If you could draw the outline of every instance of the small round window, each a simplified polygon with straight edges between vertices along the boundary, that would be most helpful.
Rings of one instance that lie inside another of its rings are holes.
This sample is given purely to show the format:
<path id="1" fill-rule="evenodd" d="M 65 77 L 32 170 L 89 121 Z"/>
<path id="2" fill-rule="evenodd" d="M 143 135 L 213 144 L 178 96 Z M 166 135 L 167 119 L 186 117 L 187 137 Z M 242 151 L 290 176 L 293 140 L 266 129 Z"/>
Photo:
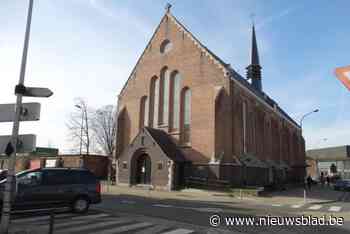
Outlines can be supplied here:
<path id="1" fill-rule="evenodd" d="M 160 46 L 160 52 L 163 54 L 168 53 L 172 48 L 172 43 L 167 39 L 163 41 Z"/>

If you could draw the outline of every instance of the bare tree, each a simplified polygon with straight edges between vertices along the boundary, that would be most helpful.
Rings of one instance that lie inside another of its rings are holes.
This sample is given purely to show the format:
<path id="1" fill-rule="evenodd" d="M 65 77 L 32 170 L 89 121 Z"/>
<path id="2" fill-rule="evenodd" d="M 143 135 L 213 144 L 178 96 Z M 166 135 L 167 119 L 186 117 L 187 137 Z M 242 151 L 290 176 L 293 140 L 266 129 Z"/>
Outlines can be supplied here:
<path id="1" fill-rule="evenodd" d="M 91 129 L 93 133 L 93 138 L 96 142 L 100 149 L 107 155 L 111 156 L 113 153 L 115 145 L 116 130 L 115 121 L 115 109 L 113 105 L 108 105 L 100 108 L 94 111 L 90 120 L 91 125 Z"/>
<path id="2" fill-rule="evenodd" d="M 90 145 L 91 137 L 89 131 L 89 118 L 88 113 L 89 113 L 87 104 L 86 103 L 82 98 L 77 98 L 75 101 L 75 107 L 76 109 L 72 112 L 66 125 L 68 129 L 70 137 L 73 143 L 78 144 L 79 144 L 79 153 L 82 154 L 83 150 L 83 146 L 85 149 L 87 156 L 90 152 Z"/>

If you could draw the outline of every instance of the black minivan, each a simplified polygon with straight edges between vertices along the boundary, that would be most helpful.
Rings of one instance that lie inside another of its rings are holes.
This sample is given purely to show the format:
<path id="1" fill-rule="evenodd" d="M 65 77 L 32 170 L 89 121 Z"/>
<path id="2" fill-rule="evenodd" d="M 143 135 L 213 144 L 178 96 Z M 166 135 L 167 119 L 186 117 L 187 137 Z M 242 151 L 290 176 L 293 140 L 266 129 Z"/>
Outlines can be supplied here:
<path id="1" fill-rule="evenodd" d="M 70 207 L 74 212 L 83 213 L 89 209 L 90 204 L 96 204 L 101 202 L 101 186 L 99 180 L 95 177 L 93 173 L 86 169 L 80 168 L 38 168 L 40 169 L 27 170 L 16 174 L 16 190 L 14 198 L 13 209 L 16 210 L 41 209 L 60 207 Z M 2 204 L 3 193 L 6 181 L 5 179 L 0 182 L 0 206 Z"/>

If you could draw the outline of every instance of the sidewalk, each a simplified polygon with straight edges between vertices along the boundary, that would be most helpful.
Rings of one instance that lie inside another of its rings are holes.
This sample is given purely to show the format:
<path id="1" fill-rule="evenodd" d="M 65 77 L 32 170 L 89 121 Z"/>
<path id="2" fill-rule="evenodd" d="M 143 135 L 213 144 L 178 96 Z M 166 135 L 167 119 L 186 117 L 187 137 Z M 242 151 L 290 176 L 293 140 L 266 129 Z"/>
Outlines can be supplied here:
<path id="1" fill-rule="evenodd" d="M 161 191 L 149 190 L 112 185 L 102 185 L 102 192 L 106 194 L 123 195 L 129 195 L 153 198 L 162 199 L 174 199 L 189 200 L 213 202 L 245 202 L 259 204 L 264 204 L 268 203 L 272 204 L 277 203 L 289 205 L 304 203 L 304 188 L 291 188 L 285 191 L 279 191 L 268 193 L 265 197 L 247 196 L 243 195 L 241 198 L 239 195 L 233 196 L 230 192 L 213 191 L 194 189 L 186 189 L 179 191 Z M 337 201 L 343 194 L 343 192 L 333 190 L 329 187 L 314 186 L 311 190 L 306 190 L 306 203 L 328 203 Z"/>

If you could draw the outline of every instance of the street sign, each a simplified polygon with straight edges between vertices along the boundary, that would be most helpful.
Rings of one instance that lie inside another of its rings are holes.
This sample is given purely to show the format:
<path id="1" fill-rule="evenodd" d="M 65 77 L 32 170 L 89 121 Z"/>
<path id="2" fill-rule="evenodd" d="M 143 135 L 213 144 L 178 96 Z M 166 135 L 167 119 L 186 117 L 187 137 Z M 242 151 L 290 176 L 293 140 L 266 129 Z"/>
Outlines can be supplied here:
<path id="1" fill-rule="evenodd" d="M 40 103 L 23 103 L 20 117 L 20 121 L 36 121 L 40 119 L 40 107 L 41 107 Z M 16 108 L 15 104 L 0 104 L 0 122 L 12 122 L 14 121 L 15 113 L 15 108 Z"/>
<path id="2" fill-rule="evenodd" d="M 26 87 L 23 96 L 32 97 L 50 97 L 53 93 L 50 89 L 46 88 L 32 87 Z"/>
<path id="3" fill-rule="evenodd" d="M 335 73 L 338 79 L 343 83 L 346 88 L 350 91 L 350 64 L 349 66 L 341 67 L 335 69 Z"/>
<path id="4" fill-rule="evenodd" d="M 19 135 L 18 139 L 17 150 L 18 153 L 26 153 L 34 151 L 36 146 L 36 135 L 30 134 L 26 134 L 22 135 Z M 12 135 L 6 135 L 4 136 L 0 136 L 0 154 L 4 154 L 5 153 L 7 148 L 8 148 L 8 143 L 11 142 Z"/>

